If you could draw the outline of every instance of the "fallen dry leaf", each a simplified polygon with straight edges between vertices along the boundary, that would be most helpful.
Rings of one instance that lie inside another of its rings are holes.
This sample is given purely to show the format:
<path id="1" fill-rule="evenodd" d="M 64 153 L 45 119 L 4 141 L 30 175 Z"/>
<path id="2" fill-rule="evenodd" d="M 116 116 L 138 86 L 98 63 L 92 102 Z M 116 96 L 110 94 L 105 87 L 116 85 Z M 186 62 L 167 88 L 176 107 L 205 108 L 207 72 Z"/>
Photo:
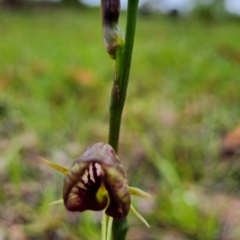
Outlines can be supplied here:
<path id="1" fill-rule="evenodd" d="M 75 82 L 81 85 L 85 86 L 89 86 L 93 85 L 96 81 L 96 78 L 94 72 L 92 70 L 82 69 L 71 69 L 69 72 L 68 77 L 74 81 Z"/>
<path id="2" fill-rule="evenodd" d="M 228 156 L 240 153 L 240 126 L 239 126 L 225 136 L 222 141 L 221 150 L 222 157 L 223 156 Z"/>
<path id="3" fill-rule="evenodd" d="M 10 82 L 11 82 L 10 79 L 9 79 L 6 77 L 0 76 L 0 91 L 1 91 L 5 89 L 9 86 Z"/>

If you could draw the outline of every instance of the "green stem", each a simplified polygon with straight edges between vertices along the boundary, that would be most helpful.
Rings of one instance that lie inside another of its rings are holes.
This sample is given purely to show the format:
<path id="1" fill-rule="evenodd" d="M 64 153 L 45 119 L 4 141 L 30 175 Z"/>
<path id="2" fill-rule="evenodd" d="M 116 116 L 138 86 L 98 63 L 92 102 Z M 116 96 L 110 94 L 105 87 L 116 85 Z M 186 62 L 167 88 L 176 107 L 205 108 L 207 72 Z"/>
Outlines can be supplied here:
<path id="1" fill-rule="evenodd" d="M 124 107 L 120 105 L 120 96 L 124 90 L 125 89 L 121 89 L 120 83 L 121 69 L 122 71 L 123 50 L 121 46 L 117 51 L 116 56 L 116 66 L 114 79 L 111 96 L 110 108 L 110 112 L 109 133 L 109 138 L 108 140 L 109 144 L 113 147 L 117 154 L 118 150 L 119 136 L 121 123 L 121 119 L 123 108 Z"/>
<path id="2" fill-rule="evenodd" d="M 125 44 L 117 49 L 116 58 L 116 65 L 114 81 L 111 95 L 110 114 L 109 138 L 108 140 L 110 145 L 115 149 L 116 153 L 118 152 L 119 135 L 120 131 L 121 121 L 122 114 L 126 97 L 129 78 L 134 40 L 136 25 L 138 5 L 138 0 L 128 0 L 127 20 L 126 29 Z M 113 240 L 124 240 L 126 236 L 128 228 L 127 219 L 119 220 L 113 219 Z"/>
<path id="3" fill-rule="evenodd" d="M 106 240 L 107 234 L 107 228 L 108 218 L 107 220 L 108 217 L 104 212 L 102 218 L 102 223 L 101 236 L 101 240 Z"/>
<path id="4" fill-rule="evenodd" d="M 122 112 L 123 110 L 126 97 L 130 70 L 134 40 L 136 25 L 137 14 L 138 4 L 138 0 L 128 0 L 127 20 L 125 42 L 123 48 L 121 45 L 118 49 L 116 55 L 116 67 L 115 74 L 112 91 L 110 109 L 110 120 L 109 139 L 109 143 L 115 150 L 117 153 L 118 147 L 119 135 L 120 129 Z"/>
<path id="5" fill-rule="evenodd" d="M 107 240 L 111 240 L 111 236 L 112 228 L 113 218 L 111 217 L 110 216 L 108 220 L 107 233 Z"/>

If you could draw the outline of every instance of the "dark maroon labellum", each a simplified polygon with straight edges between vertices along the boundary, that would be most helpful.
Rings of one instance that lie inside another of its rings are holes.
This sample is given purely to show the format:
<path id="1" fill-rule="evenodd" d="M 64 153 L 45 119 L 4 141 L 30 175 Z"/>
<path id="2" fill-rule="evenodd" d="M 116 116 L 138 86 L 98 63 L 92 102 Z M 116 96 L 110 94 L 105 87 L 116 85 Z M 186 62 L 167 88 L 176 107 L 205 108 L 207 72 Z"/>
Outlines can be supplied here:
<path id="1" fill-rule="evenodd" d="M 86 167 L 77 160 L 74 163 L 70 171 L 65 180 L 65 187 L 68 187 L 63 189 L 67 192 L 64 192 L 64 202 L 67 210 L 72 211 L 77 211 L 92 210 L 97 211 L 102 210 L 106 207 L 107 203 L 107 197 L 103 198 L 101 202 L 96 198 L 96 194 L 100 187 L 102 182 L 102 177 L 99 171 L 99 164 L 95 163 L 92 163 Z"/>

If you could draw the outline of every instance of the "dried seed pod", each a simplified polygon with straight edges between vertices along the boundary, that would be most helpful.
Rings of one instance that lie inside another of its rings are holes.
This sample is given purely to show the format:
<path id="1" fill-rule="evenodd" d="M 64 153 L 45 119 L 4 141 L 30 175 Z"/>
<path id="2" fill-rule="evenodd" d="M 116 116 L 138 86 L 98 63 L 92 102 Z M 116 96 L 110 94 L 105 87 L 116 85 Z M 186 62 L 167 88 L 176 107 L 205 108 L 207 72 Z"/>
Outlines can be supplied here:
<path id="1" fill-rule="evenodd" d="M 129 211 L 131 202 L 130 195 L 128 189 L 127 180 L 125 174 L 118 158 L 113 148 L 109 144 L 103 143 L 97 143 L 90 147 L 83 153 L 79 159 L 74 162 L 69 172 L 66 176 L 64 183 L 63 194 L 64 206 L 70 211 L 96 210 L 95 211 L 106 209 L 106 214 L 114 218 L 120 219 L 126 217 Z"/>

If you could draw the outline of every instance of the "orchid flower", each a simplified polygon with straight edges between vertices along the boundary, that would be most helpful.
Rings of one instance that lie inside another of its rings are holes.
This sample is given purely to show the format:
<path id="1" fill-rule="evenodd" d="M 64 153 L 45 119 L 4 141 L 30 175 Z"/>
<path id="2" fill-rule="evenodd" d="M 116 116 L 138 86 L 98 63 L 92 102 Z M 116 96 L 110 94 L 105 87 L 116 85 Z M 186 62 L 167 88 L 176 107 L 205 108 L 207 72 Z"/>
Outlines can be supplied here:
<path id="1" fill-rule="evenodd" d="M 44 159 L 42 159 L 48 166 L 66 175 L 63 186 L 63 198 L 50 204 L 60 203 L 64 202 L 65 208 L 69 211 L 77 211 L 81 212 L 87 210 L 91 210 L 95 211 L 104 210 L 106 215 L 116 219 L 121 219 L 126 217 L 130 210 L 147 226 L 149 226 L 145 219 L 137 212 L 131 204 L 131 195 L 134 195 L 148 199 L 151 198 L 151 195 L 137 188 L 131 187 L 127 185 L 127 178 L 119 159 L 113 148 L 109 144 L 103 143 L 96 143 L 85 150 L 80 158 L 75 161 L 70 169 Z"/>

